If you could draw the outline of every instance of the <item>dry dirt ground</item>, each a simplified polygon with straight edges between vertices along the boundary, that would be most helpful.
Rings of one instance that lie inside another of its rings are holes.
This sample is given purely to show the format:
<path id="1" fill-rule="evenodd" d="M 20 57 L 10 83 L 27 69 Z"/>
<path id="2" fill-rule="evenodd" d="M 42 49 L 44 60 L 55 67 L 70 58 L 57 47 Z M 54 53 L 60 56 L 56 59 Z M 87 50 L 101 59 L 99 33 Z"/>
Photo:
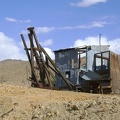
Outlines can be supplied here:
<path id="1" fill-rule="evenodd" d="M 0 82 L 1 80 L 0 87 L 0 120 L 120 120 L 120 95 L 107 95 L 95 94 L 83 93 L 71 91 L 63 91 L 49 90 L 43 89 L 31 88 L 27 80 L 26 73 L 26 68 L 27 64 L 29 69 L 29 65 L 27 62 L 21 61 L 11 60 L 7 60 L 5 61 L 0 62 Z"/>
<path id="2" fill-rule="evenodd" d="M 30 67 L 29 62 L 20 60 L 13 60 L 9 59 L 7 60 L 1 61 L 0 64 L 0 83 L 5 83 L 15 85 L 30 86 L 30 82 L 26 79 L 28 79 L 30 75 Z"/>

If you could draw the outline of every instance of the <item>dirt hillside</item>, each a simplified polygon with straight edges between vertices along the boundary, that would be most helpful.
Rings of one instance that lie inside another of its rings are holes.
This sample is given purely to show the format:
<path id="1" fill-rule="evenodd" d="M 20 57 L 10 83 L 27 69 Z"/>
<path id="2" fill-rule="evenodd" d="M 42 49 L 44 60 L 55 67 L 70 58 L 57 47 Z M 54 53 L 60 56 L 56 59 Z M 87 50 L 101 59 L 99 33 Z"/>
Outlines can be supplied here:
<path id="1" fill-rule="evenodd" d="M 27 80 L 26 69 L 26 65 L 28 70 L 29 68 L 29 63 L 24 61 L 16 60 L 7 60 L 5 61 L 0 62 L 0 115 L 0 120 L 120 120 L 120 96 L 118 95 L 109 95 L 93 94 L 83 93 L 71 91 L 61 91 L 51 90 L 32 88 L 30 86 L 30 82 L 29 84 Z"/>
<path id="2" fill-rule="evenodd" d="M 29 86 L 30 84 L 31 83 L 27 80 L 30 76 L 30 66 L 28 61 L 17 60 L 13 60 L 9 59 L 7 60 L 1 61 L 0 64 L 0 83 L 4 83 L 16 85 Z"/>

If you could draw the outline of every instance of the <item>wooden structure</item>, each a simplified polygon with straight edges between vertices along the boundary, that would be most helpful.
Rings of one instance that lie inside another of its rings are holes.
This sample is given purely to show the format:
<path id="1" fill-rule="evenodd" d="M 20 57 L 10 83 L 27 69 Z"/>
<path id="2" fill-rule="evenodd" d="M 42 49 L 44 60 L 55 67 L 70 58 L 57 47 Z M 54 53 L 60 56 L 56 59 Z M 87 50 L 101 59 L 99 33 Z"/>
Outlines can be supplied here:
<path id="1" fill-rule="evenodd" d="M 110 67 L 110 55 L 109 46 L 107 45 L 97 46 L 94 45 L 90 46 L 86 46 L 75 48 L 59 49 L 61 50 L 54 51 L 55 53 L 55 61 L 56 65 L 69 80 L 73 83 L 76 88 L 76 91 L 90 92 L 91 91 L 94 93 L 110 93 L 111 91 L 111 86 Z M 60 87 L 64 87 L 65 85 L 64 81 L 61 80 L 57 74 L 56 73 L 56 77 L 57 81 L 55 82 L 55 86 Z M 84 54 L 86 56 L 82 57 L 80 57 Z"/>
<path id="2" fill-rule="evenodd" d="M 115 93 L 119 93 L 120 95 L 120 55 L 116 54 L 112 52 L 110 54 L 110 65 L 111 63 L 110 68 L 110 72 L 112 80 L 111 82 L 112 84 L 112 91 Z"/>
<path id="3" fill-rule="evenodd" d="M 70 80 L 66 79 L 59 69 L 56 67 L 53 61 L 47 53 L 39 43 L 35 32 L 34 29 L 34 27 L 29 27 L 31 28 L 28 28 L 29 33 L 28 34 L 29 39 L 30 43 L 30 48 L 27 47 L 23 34 L 21 34 L 21 36 L 24 46 L 28 59 L 30 63 L 31 69 L 31 76 L 30 78 L 31 82 L 31 86 L 41 88 L 52 88 L 50 89 L 54 88 L 54 83 L 52 82 L 56 80 L 55 79 L 53 72 L 54 72 L 60 76 L 65 82 L 69 89 L 74 89 L 74 85 L 70 82 L 68 81 Z"/>
<path id="4" fill-rule="evenodd" d="M 108 51 L 108 46 L 101 46 L 101 52 L 98 52 L 99 47 L 95 46 L 89 46 L 81 48 L 72 48 L 55 51 L 56 55 L 56 65 L 41 45 L 40 45 L 33 27 L 28 28 L 28 32 L 29 30 L 28 36 L 30 44 L 30 47 L 28 48 L 25 41 L 23 34 L 21 34 L 21 38 L 31 67 L 31 76 L 30 78 L 31 82 L 31 86 L 39 88 L 44 88 L 57 89 L 64 88 L 68 89 L 73 90 L 84 88 L 85 84 L 85 89 L 82 91 L 86 92 L 90 92 L 92 88 L 92 92 L 99 93 L 96 91 L 100 91 L 100 93 L 110 93 L 111 91 L 111 75 L 112 75 L 112 81 L 115 74 L 111 73 L 118 71 L 118 69 L 113 69 L 110 68 L 116 66 L 115 68 L 117 68 L 117 63 L 118 62 L 113 63 L 114 59 L 116 59 L 114 55 L 111 56 L 109 49 Z M 86 54 L 86 58 L 85 63 L 86 61 L 86 66 L 83 64 L 82 66 L 81 57 L 81 52 Z M 60 60 L 63 62 L 63 61 L 66 63 L 61 63 Z M 65 67 L 69 67 L 70 72 L 69 70 Z M 65 68 L 61 70 L 61 67 Z M 68 59 L 69 57 L 70 61 L 66 59 Z M 55 75 L 57 76 L 55 79 Z M 64 83 L 63 85 L 60 83 Z"/>

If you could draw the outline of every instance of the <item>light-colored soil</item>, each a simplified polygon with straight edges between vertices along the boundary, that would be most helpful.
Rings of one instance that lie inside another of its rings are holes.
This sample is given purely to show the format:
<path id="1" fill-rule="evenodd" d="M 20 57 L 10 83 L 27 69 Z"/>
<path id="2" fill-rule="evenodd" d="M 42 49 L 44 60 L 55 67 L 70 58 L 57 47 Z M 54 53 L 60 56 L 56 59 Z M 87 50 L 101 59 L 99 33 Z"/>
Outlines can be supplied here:
<path id="1" fill-rule="evenodd" d="M 61 91 L 49 90 L 32 88 L 20 86 L 16 86 L 3 84 L 0 84 L 0 118 L 3 120 L 78 120 L 82 119 L 87 120 L 112 120 L 117 119 L 115 120 L 120 120 L 120 96 L 110 95 L 98 95 L 85 93 L 81 93 L 69 91 Z"/>
<path id="2" fill-rule="evenodd" d="M 1 61 L 0 64 L 0 83 L 5 83 L 15 85 L 30 86 L 30 81 L 26 80 L 30 77 L 30 66 L 28 61 L 16 60 L 12 60 L 8 59 L 8 60 Z"/>
<path id="3" fill-rule="evenodd" d="M 118 95 L 107 95 L 95 94 L 83 93 L 71 91 L 63 91 L 51 90 L 43 89 L 31 88 L 27 80 L 26 79 L 26 63 L 28 66 L 30 65 L 23 61 L 15 61 L 8 60 L 0 63 L 0 75 L 2 75 L 1 79 L 0 88 L 0 120 L 120 120 L 120 96 Z M 4 75 L 2 71 L 4 71 Z"/>

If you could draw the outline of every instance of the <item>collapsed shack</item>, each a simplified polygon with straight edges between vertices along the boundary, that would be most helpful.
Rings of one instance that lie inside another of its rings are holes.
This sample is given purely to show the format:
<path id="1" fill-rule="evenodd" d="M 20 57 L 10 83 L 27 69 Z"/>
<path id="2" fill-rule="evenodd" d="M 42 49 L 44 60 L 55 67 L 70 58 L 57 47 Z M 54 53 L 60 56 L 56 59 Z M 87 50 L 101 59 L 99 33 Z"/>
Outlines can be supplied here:
<path id="1" fill-rule="evenodd" d="M 111 93 L 109 92 L 120 94 L 120 55 L 116 54 L 111 51 L 109 51 L 109 45 L 105 45 L 97 46 L 94 45 L 90 46 L 86 46 L 75 48 L 59 49 L 61 50 L 54 51 L 55 53 L 55 61 L 56 65 L 62 72 L 65 76 L 67 78 L 74 84 L 77 91 L 91 92 L 98 93 Z M 57 81 L 56 80 L 55 85 L 63 88 L 65 85 L 61 78 L 60 79 L 56 73 L 56 77 Z"/>
<path id="2" fill-rule="evenodd" d="M 107 45 L 105 46 L 87 46 L 75 48 L 62 49 L 60 50 L 54 51 L 55 53 L 55 61 L 56 65 L 62 72 L 65 76 L 67 78 L 74 84 L 77 91 L 91 92 L 98 93 L 110 93 L 111 91 L 111 87 L 110 68 L 110 55 L 109 46 Z M 56 78 L 57 80 L 55 84 L 55 86 L 60 87 L 65 87 L 65 83 L 64 82 L 61 78 L 60 79 L 56 73 Z"/>
<path id="3" fill-rule="evenodd" d="M 111 77 L 111 52 L 109 51 L 109 47 L 108 45 L 102 46 L 104 45 L 98 46 L 85 46 L 76 48 L 72 48 L 62 49 L 54 51 L 55 55 L 55 64 L 53 61 L 39 43 L 35 32 L 33 27 L 28 28 L 28 32 L 29 30 L 28 36 L 30 43 L 30 48 L 27 47 L 23 34 L 21 34 L 21 36 L 27 56 L 30 63 L 31 69 L 31 76 L 29 80 L 31 81 L 31 86 L 40 88 L 59 89 L 66 89 L 80 91 L 86 92 L 101 93 L 110 93 L 112 88 L 113 81 L 111 82 L 114 78 Z"/>

